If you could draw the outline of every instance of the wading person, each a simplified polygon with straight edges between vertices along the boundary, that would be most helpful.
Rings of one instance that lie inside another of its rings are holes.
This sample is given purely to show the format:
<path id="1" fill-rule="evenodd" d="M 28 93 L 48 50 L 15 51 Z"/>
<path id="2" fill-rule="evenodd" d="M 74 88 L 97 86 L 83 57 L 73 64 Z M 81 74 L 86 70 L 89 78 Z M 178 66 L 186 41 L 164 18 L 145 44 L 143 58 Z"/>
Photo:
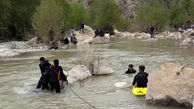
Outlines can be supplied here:
<path id="1" fill-rule="evenodd" d="M 81 31 L 84 35 L 84 25 L 85 24 L 81 23 Z"/>
<path id="2" fill-rule="evenodd" d="M 92 38 L 98 37 L 96 36 L 100 35 L 100 33 L 99 29 L 96 29 L 95 32 L 95 36 Z"/>
<path id="3" fill-rule="evenodd" d="M 73 37 L 75 35 L 75 31 L 73 27 L 70 32 L 71 33 L 71 37 Z"/>
<path id="4" fill-rule="evenodd" d="M 49 76 L 49 83 L 51 87 L 51 91 L 55 90 L 57 92 L 55 93 L 60 93 L 61 89 L 60 88 L 60 81 L 61 81 L 63 82 L 61 83 L 66 82 L 67 85 L 68 83 L 68 82 L 67 78 L 63 72 L 63 70 L 61 66 L 59 66 L 59 61 L 60 60 L 56 59 L 55 58 L 54 63 L 50 69 L 49 74 L 48 78 Z"/>
<path id="5" fill-rule="evenodd" d="M 127 74 L 131 74 L 136 73 L 136 70 L 134 69 L 132 64 L 131 63 L 128 67 L 128 70 L 124 73 Z"/>
<path id="6" fill-rule="evenodd" d="M 152 25 L 150 28 L 150 34 L 151 38 L 154 38 L 154 31 L 155 29 Z"/>
<path id="7" fill-rule="evenodd" d="M 42 57 L 40 59 L 40 64 L 39 65 L 41 73 L 41 76 L 38 83 L 36 87 L 36 89 L 38 89 L 42 87 L 43 91 L 45 89 L 49 90 L 48 83 L 48 73 L 49 69 L 51 66 L 52 65 L 48 62 L 49 61 L 44 59 L 46 58 Z"/>
<path id="8" fill-rule="evenodd" d="M 136 87 L 147 87 L 148 79 L 148 73 L 144 72 L 145 68 L 145 66 L 139 66 L 139 72 L 134 78 L 134 80 L 132 84 L 133 84 L 134 87 L 136 84 Z"/>

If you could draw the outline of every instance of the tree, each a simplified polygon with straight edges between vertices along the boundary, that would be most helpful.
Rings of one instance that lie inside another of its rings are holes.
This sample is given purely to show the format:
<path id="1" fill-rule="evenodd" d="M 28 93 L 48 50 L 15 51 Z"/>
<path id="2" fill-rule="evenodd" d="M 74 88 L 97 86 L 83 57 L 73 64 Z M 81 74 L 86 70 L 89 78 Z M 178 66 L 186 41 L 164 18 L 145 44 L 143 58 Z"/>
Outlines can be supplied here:
<path id="1" fill-rule="evenodd" d="M 95 0 L 91 5 L 89 9 L 89 12 L 90 20 L 89 20 L 91 25 L 96 28 L 102 28 L 109 29 L 107 28 L 111 29 L 112 27 L 112 30 L 114 26 L 121 26 L 123 25 L 118 25 L 118 21 L 119 22 L 125 21 L 121 18 L 121 12 L 118 7 L 114 0 Z"/>
<path id="2" fill-rule="evenodd" d="M 9 27 L 10 37 L 16 38 L 20 40 L 24 38 L 25 36 L 25 32 L 30 32 L 32 29 L 32 16 L 33 16 L 37 6 L 39 5 L 40 1 L 41 0 L 10 0 L 11 6 L 11 10 L 9 12 L 11 16 Z"/>
<path id="3" fill-rule="evenodd" d="M 158 0 L 152 0 L 148 2 L 146 2 L 143 0 L 141 0 L 139 4 L 138 9 L 136 15 L 137 15 L 135 21 L 135 25 L 137 25 L 138 30 L 143 31 L 148 31 L 148 29 L 152 24 L 158 31 L 162 30 L 163 26 L 167 23 L 168 23 L 169 14 L 167 9 L 164 5 L 163 3 Z"/>
<path id="4" fill-rule="evenodd" d="M 71 26 L 75 28 L 79 27 L 81 23 L 87 23 L 88 18 L 88 14 L 84 9 L 84 5 L 83 4 L 79 4 L 74 2 L 74 3 L 71 4 L 71 11 L 70 18 Z"/>
<path id="5" fill-rule="evenodd" d="M 61 37 L 60 36 L 62 27 L 64 26 L 64 19 L 63 21 L 64 16 L 63 12 L 63 8 L 59 3 L 59 1 L 55 0 L 42 0 L 40 5 L 37 9 L 37 11 L 34 16 L 33 19 L 33 25 L 34 27 L 37 32 L 38 37 L 43 41 L 50 44 L 52 43 L 56 43 Z"/>
<path id="6" fill-rule="evenodd" d="M 1 0 L 0 3 L 0 39 L 4 39 L 5 37 L 5 32 L 7 31 L 10 17 L 10 13 L 9 13 L 11 6 L 9 1 L 7 0 Z"/>
<path id="7" fill-rule="evenodd" d="M 179 4 L 175 3 L 174 2 L 174 6 L 173 4 L 171 11 L 170 9 L 170 25 L 173 27 L 177 28 L 183 25 L 185 21 L 184 18 L 185 20 L 184 15 L 184 10 L 181 8 L 180 8 Z"/>

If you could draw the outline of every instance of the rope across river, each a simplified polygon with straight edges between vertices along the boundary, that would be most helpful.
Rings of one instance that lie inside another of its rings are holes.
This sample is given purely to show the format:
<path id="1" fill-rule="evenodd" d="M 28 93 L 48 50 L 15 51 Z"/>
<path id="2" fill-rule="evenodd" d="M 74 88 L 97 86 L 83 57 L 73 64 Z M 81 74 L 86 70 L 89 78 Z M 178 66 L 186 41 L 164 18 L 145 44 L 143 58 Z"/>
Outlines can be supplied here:
<path id="1" fill-rule="evenodd" d="M 65 85 L 73 94 L 85 103 L 89 105 L 91 108 L 96 109 L 97 109 L 97 108 L 85 100 L 81 97 L 71 88 L 67 85 Z"/>

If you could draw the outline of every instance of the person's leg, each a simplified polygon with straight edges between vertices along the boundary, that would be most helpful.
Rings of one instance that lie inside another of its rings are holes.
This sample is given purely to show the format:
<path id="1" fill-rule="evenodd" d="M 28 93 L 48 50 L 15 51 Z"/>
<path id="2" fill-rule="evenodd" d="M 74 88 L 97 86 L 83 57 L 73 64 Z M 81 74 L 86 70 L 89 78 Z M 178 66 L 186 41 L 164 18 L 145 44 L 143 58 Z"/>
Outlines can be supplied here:
<path id="1" fill-rule="evenodd" d="M 150 32 L 150 35 L 152 39 L 153 37 L 153 32 Z"/>
<path id="2" fill-rule="evenodd" d="M 37 89 L 41 88 L 42 82 L 43 77 L 41 76 L 36 87 L 36 89 Z"/>
<path id="3" fill-rule="evenodd" d="M 46 75 L 47 74 L 43 75 L 42 79 L 43 77 L 42 82 L 42 89 L 44 90 L 45 89 L 49 90 L 48 81 L 48 76 Z"/>
<path id="4" fill-rule="evenodd" d="M 50 83 L 51 89 L 51 91 L 54 91 L 54 84 L 52 83 Z"/>
<path id="5" fill-rule="evenodd" d="M 153 39 L 154 37 L 154 31 L 153 33 Z"/>
<path id="6" fill-rule="evenodd" d="M 56 93 L 60 93 L 60 89 L 61 91 L 60 86 L 59 82 L 56 82 L 55 87 Z"/>
<path id="7" fill-rule="evenodd" d="M 49 90 L 48 81 L 46 81 L 45 86 L 44 84 L 45 89 Z"/>

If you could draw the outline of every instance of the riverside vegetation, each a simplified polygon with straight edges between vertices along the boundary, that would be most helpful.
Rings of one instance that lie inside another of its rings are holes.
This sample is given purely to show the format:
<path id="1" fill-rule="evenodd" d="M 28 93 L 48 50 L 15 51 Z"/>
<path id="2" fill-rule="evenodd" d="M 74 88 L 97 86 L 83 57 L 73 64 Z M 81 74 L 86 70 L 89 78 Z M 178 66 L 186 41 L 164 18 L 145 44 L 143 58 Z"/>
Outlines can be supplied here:
<path id="1" fill-rule="evenodd" d="M 18 1 L 12 0 L 1 0 L 0 3 L 0 39 L 4 41 L 5 40 L 24 40 L 29 39 L 30 34 L 32 36 L 36 35 L 43 42 L 48 43 L 57 42 L 60 38 L 64 37 L 64 33 L 67 33 L 71 27 L 79 29 L 80 22 L 86 24 L 94 28 L 100 28 L 108 31 L 106 32 L 111 32 L 113 28 L 115 28 L 121 31 L 128 31 L 132 32 L 135 31 L 144 32 L 148 32 L 151 25 L 153 25 L 156 29 L 156 31 L 160 32 L 166 30 L 174 30 L 180 27 L 185 28 L 193 24 L 194 18 L 194 0 L 174 0 L 169 2 L 157 0 L 145 1 L 147 0 L 139 0 L 139 2 L 136 11 L 136 17 L 132 18 L 122 18 L 121 11 L 118 7 L 115 1 L 111 0 L 94 0 L 86 10 L 83 5 L 76 2 L 70 2 L 67 0 L 22 0 Z M 53 34 L 51 37 L 48 33 L 52 30 Z"/>

